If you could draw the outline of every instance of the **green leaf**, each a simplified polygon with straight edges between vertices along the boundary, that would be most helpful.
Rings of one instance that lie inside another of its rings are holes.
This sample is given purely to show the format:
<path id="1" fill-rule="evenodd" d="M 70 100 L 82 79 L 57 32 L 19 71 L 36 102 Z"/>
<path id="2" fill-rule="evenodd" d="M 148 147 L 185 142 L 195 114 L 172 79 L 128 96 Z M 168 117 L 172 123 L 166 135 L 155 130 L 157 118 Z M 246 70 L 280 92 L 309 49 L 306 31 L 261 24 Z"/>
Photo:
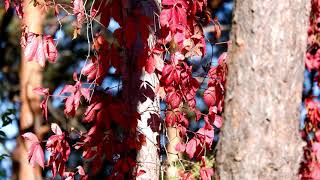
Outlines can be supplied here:
<path id="1" fill-rule="evenodd" d="M 0 141 L 2 139 L 6 139 L 7 138 L 6 134 L 2 131 L 0 129 Z"/>
<path id="2" fill-rule="evenodd" d="M 6 158 L 7 157 L 11 157 L 9 155 L 5 154 L 1 154 L 0 157 L 0 161 Z"/>
<path id="3" fill-rule="evenodd" d="M 2 123 L 2 127 L 4 127 L 12 123 L 13 119 L 9 116 L 11 115 L 15 115 L 16 112 L 15 109 L 6 109 L 8 110 L 1 115 Z"/>
<path id="4" fill-rule="evenodd" d="M 3 116 L 2 119 L 3 122 L 2 127 L 4 127 L 12 123 L 12 119 L 8 116 Z"/>
<path id="5" fill-rule="evenodd" d="M 0 177 L 4 177 L 3 178 L 7 177 L 7 173 L 6 173 L 5 169 L 0 169 Z"/>

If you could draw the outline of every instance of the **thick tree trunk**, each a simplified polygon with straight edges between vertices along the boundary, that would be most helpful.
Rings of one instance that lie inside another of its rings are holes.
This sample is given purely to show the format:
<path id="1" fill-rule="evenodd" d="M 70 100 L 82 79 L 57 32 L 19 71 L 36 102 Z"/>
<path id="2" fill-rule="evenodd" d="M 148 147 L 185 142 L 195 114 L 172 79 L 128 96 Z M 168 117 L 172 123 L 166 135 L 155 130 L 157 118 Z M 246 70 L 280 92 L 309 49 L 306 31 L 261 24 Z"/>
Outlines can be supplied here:
<path id="1" fill-rule="evenodd" d="M 303 84 L 304 56 L 306 48 L 307 26 L 310 2 L 303 0 L 278 1 L 274 0 L 267 1 L 263 0 L 236 0 L 235 5 L 231 38 L 233 43 L 228 61 L 229 69 L 224 117 L 225 121 L 223 128 L 217 157 L 218 167 L 218 173 L 222 179 L 298 179 L 297 173 L 302 152 L 302 142 L 299 135 L 299 109 Z"/>
<path id="2" fill-rule="evenodd" d="M 20 133 L 23 133 L 27 131 L 34 130 L 37 135 L 39 135 L 41 124 L 42 119 L 42 115 L 40 107 L 40 96 L 36 95 L 32 90 L 37 87 L 41 87 L 42 77 L 42 69 L 38 63 L 32 62 L 26 62 L 26 60 L 22 58 L 20 70 L 20 95 L 21 101 L 20 124 Z M 42 179 L 41 170 L 39 166 L 32 168 L 28 161 L 28 150 L 20 136 L 17 140 L 17 148 L 14 153 L 17 158 L 19 162 L 19 168 L 18 179 L 27 179 L 29 180 Z M 23 23 L 28 27 L 28 31 L 41 34 L 42 32 L 42 25 L 44 18 L 44 13 L 41 13 L 40 7 L 34 7 L 33 4 L 28 0 L 24 0 L 24 16 Z M 23 51 L 22 56 L 23 58 Z"/>

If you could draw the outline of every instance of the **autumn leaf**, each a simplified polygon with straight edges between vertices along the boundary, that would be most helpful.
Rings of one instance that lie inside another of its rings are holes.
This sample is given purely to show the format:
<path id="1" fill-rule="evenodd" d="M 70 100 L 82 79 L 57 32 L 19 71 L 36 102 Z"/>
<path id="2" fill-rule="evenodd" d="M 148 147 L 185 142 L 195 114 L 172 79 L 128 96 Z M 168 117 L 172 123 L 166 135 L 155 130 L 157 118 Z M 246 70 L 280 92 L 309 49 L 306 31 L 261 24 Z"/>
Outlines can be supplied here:
<path id="1" fill-rule="evenodd" d="M 28 153 L 28 161 L 34 168 L 36 163 L 40 165 L 43 169 L 44 167 L 44 153 L 41 147 L 40 142 L 35 134 L 34 134 L 30 132 L 23 134 L 22 136 L 25 140 L 27 144 L 29 150 Z"/>
<path id="2" fill-rule="evenodd" d="M 200 174 L 201 180 L 211 180 L 212 175 L 213 177 L 214 172 L 212 168 L 201 167 L 200 172 Z"/>
<path id="3" fill-rule="evenodd" d="M 44 67 L 47 59 L 51 62 L 53 63 L 56 61 L 57 57 L 57 50 L 53 40 L 51 36 L 47 35 L 43 36 L 30 32 L 21 37 L 21 45 L 24 49 L 24 56 L 27 61 L 36 61 L 40 66 Z"/>
<path id="4" fill-rule="evenodd" d="M 210 87 L 206 90 L 205 91 L 203 97 L 204 100 L 206 104 L 210 107 L 215 105 L 216 101 L 216 92 L 215 87 Z"/>
<path id="5" fill-rule="evenodd" d="M 187 143 L 186 148 L 186 152 L 191 160 L 191 158 L 193 158 L 195 153 L 197 149 L 197 147 L 200 143 L 200 140 L 196 138 L 193 138 Z"/>
<path id="6" fill-rule="evenodd" d="M 187 8 L 187 4 L 185 0 L 163 0 L 162 2 L 163 8 L 160 15 L 160 22 L 161 26 L 165 27 L 169 27 L 172 32 L 176 32 L 177 27 L 180 27 L 177 25 L 186 25 L 187 23 L 187 12 L 186 14 Z"/>
<path id="7" fill-rule="evenodd" d="M 44 97 L 40 105 L 40 107 L 42 110 L 43 117 L 45 117 L 45 120 L 48 120 L 48 114 L 47 105 L 49 98 L 49 89 L 47 88 L 42 88 L 41 87 L 33 89 L 33 93 L 34 92 L 40 95 L 44 96 Z"/>

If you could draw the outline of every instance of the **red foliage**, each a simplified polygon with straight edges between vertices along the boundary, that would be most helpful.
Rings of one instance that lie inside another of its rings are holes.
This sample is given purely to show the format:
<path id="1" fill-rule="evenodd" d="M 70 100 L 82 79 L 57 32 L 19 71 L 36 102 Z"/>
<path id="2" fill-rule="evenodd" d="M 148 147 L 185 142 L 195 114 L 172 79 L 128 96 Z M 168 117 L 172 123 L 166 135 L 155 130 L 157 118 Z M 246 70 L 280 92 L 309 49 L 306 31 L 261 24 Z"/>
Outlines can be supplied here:
<path id="1" fill-rule="evenodd" d="M 137 126 L 140 115 L 135 109 L 124 92 L 118 96 L 112 96 L 107 90 L 101 91 L 101 85 L 111 67 L 116 69 L 116 76 L 121 77 L 124 82 L 129 81 L 126 66 L 130 65 L 135 72 L 155 73 L 160 80 L 160 86 L 155 88 L 167 105 L 163 125 L 178 128 L 181 139 L 187 136 L 191 136 L 189 141 L 180 143 L 176 146 L 176 150 L 187 153 L 189 157 L 200 161 L 205 151 L 211 149 L 214 136 L 214 127 L 220 128 L 222 124 L 221 114 L 224 100 L 226 76 L 227 71 L 226 62 L 226 53 L 220 56 L 217 67 L 211 67 L 206 78 L 208 82 L 205 90 L 200 89 L 200 82 L 192 75 L 192 66 L 186 59 L 195 56 L 205 56 L 205 43 L 202 25 L 210 22 L 210 15 L 206 10 L 207 0 L 162 0 L 159 22 L 161 27 L 154 32 L 150 32 L 151 27 L 158 25 L 141 11 L 142 4 L 133 4 L 127 0 L 115 1 L 95 0 L 90 10 L 86 10 L 83 0 L 73 0 L 70 5 L 61 4 L 61 7 L 71 8 L 75 18 L 75 32 L 79 33 L 82 25 L 91 22 L 93 16 L 103 28 L 108 27 L 111 17 L 120 24 L 120 28 L 113 32 L 111 40 L 104 37 L 103 33 L 97 32 L 93 37 L 92 49 L 94 53 L 81 71 L 82 75 L 87 76 L 87 82 L 96 84 L 93 89 L 85 88 L 84 83 L 74 74 L 75 85 L 65 85 L 60 93 L 64 98 L 65 107 L 64 112 L 67 117 L 74 117 L 81 104 L 82 96 L 87 102 L 87 108 L 83 116 L 83 123 L 88 124 L 89 131 L 77 133 L 79 137 L 73 147 L 82 151 L 82 159 L 91 164 L 93 176 L 100 171 L 104 161 L 110 162 L 113 166 L 111 177 L 117 179 L 133 178 L 146 173 L 144 169 L 133 173 L 134 168 L 137 164 L 134 155 L 146 142 L 146 137 L 137 130 Z M 57 174 L 68 179 L 74 179 L 77 172 L 84 180 L 88 177 L 81 165 L 77 171 L 66 171 L 66 165 L 71 151 L 69 131 L 63 132 L 58 125 L 53 123 L 51 127 L 54 134 L 49 137 L 45 148 L 51 153 L 47 166 L 51 168 L 54 178 Z M 46 58 L 51 62 L 55 62 L 57 58 L 57 51 L 53 40 L 51 36 L 27 32 L 25 28 L 21 40 L 21 44 L 24 49 L 26 61 L 35 61 L 44 67 Z M 43 160 L 36 155 L 41 149 L 38 139 L 32 139 L 33 148 L 29 158 L 32 165 L 36 162 L 43 166 Z M 188 113 L 193 113 L 196 121 L 203 118 L 206 124 L 195 132 L 188 131 L 189 122 Z M 34 90 L 37 94 L 45 96 L 41 106 L 45 118 L 47 119 L 47 104 L 49 96 L 49 90 L 44 88 L 38 88 Z M 208 114 L 202 114 L 196 107 L 196 93 L 203 93 L 204 100 L 208 107 Z M 203 163 L 200 170 L 201 179 L 210 179 L 214 171 Z M 59 11 L 57 3 L 47 3 L 46 7 L 54 8 L 57 15 Z M 182 173 L 182 179 L 194 179 L 190 173 Z M 148 42 L 150 37 L 154 38 L 154 44 Z M 9 0 L 4 5 L 8 6 Z M 150 123 L 156 127 L 156 123 Z M 217 21 L 213 22 L 218 25 Z"/>
<path id="2" fill-rule="evenodd" d="M 47 121 L 48 118 L 47 105 L 49 98 L 49 89 L 47 88 L 40 88 L 42 87 L 33 89 L 33 93 L 34 92 L 40 95 L 44 96 L 44 97 L 40 105 L 40 107 L 42 110 L 43 118 L 44 116 Z"/>
<path id="3" fill-rule="evenodd" d="M 320 150 L 319 152 L 320 144 L 320 131 L 319 127 L 320 119 L 320 104 L 319 100 L 310 93 L 305 97 L 304 101 L 304 105 L 307 112 L 306 116 L 304 120 L 304 128 L 301 132 L 302 138 L 308 143 L 304 148 L 304 159 L 301 163 L 300 170 L 299 174 L 301 179 L 320 179 Z M 318 83 L 311 82 L 313 83 L 319 88 L 320 56 L 319 45 L 319 41 L 317 37 L 320 32 L 319 26 L 320 18 L 320 1 L 316 0 L 312 0 L 311 3 L 312 7 L 312 11 L 309 18 L 310 24 L 308 31 L 308 47 L 306 55 L 305 64 L 307 70 L 312 74 L 312 73 L 316 74 L 314 79 L 310 79 Z"/>
<path id="4" fill-rule="evenodd" d="M 65 85 L 63 89 L 61 90 L 60 95 L 68 93 L 71 94 L 66 98 L 65 103 L 65 108 L 64 112 L 66 116 L 73 117 L 75 114 L 80 104 L 80 100 L 82 96 L 88 101 L 90 100 L 90 91 L 88 88 L 84 88 L 82 87 L 82 83 L 77 79 L 76 74 L 73 75 L 74 79 L 76 82 L 76 84 L 74 86 L 70 85 Z"/>
<path id="5" fill-rule="evenodd" d="M 51 36 L 49 35 L 41 35 L 30 32 L 28 33 L 24 33 L 22 36 L 21 41 L 21 45 L 24 49 L 24 56 L 27 61 L 34 61 L 38 62 L 43 68 L 45 65 L 45 59 L 49 59 L 47 60 L 54 63 L 56 61 L 57 57 L 57 50 L 53 40 Z"/>
<path id="6" fill-rule="evenodd" d="M 64 175 L 65 169 L 65 165 L 69 157 L 70 153 L 70 148 L 69 144 L 66 139 L 66 135 L 62 131 L 58 125 L 54 123 L 51 124 L 51 129 L 54 134 L 55 135 L 50 136 L 46 144 L 47 149 L 51 154 L 49 158 L 48 165 L 53 167 L 52 168 L 52 173 L 54 178 L 58 172 L 62 177 Z"/>
<path id="7" fill-rule="evenodd" d="M 29 132 L 22 135 L 22 136 L 25 140 L 27 144 L 29 150 L 28 153 L 28 159 L 30 163 L 33 167 L 35 167 L 35 163 L 39 164 L 43 169 L 44 167 L 44 153 L 41 147 L 40 142 L 35 134 Z"/>

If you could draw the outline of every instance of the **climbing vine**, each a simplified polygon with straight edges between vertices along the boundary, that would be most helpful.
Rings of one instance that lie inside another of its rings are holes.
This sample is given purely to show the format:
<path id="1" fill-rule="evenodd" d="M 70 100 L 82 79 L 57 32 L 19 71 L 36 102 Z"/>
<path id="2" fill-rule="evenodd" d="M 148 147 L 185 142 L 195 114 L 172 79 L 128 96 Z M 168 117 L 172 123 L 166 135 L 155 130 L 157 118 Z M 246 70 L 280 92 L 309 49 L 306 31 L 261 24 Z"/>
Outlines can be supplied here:
<path id="1" fill-rule="evenodd" d="M 45 1 L 31 0 L 32 6 L 40 6 L 43 13 L 54 11 L 57 18 L 57 24 L 61 24 L 61 15 L 74 17 L 74 29 L 73 38 L 76 39 L 84 30 L 87 35 L 89 46 L 85 63 L 80 72 L 74 72 L 73 77 L 74 83 L 65 85 L 58 96 L 64 99 L 64 115 L 69 118 L 74 117 L 81 107 L 86 108 L 81 121 L 88 127 L 87 131 L 81 131 L 74 128 L 64 129 L 56 123 L 51 123 L 51 136 L 47 139 L 39 139 L 33 132 L 28 132 L 22 135 L 29 148 L 29 161 L 32 166 L 47 167 L 51 169 L 53 177 L 58 176 L 68 179 L 74 179 L 76 175 L 82 179 L 86 179 L 99 172 L 105 163 L 112 166 L 112 170 L 108 176 L 118 179 L 133 179 L 147 172 L 147 169 L 138 168 L 140 162 L 136 162 L 136 155 L 146 143 L 147 139 L 146 135 L 138 128 L 138 124 L 142 117 L 138 110 L 135 100 L 142 88 L 150 87 L 153 91 L 141 99 L 161 100 L 166 106 L 164 110 L 159 108 L 151 113 L 163 119 L 158 122 L 150 120 L 148 124 L 154 132 L 165 135 L 167 126 L 178 129 L 178 135 L 181 140 L 175 147 L 179 154 L 186 154 L 190 160 L 194 160 L 200 163 L 199 175 L 203 179 L 210 179 L 214 172 L 213 168 L 208 166 L 207 152 L 211 150 L 216 128 L 221 128 L 227 68 L 226 64 L 227 54 L 223 53 L 219 58 L 217 66 L 208 66 L 204 75 L 196 78 L 192 71 L 193 57 L 204 57 L 206 50 L 206 40 L 204 36 L 203 27 L 211 23 L 216 40 L 220 38 L 221 30 L 217 18 L 211 19 L 211 14 L 207 9 L 207 0 L 163 0 L 152 6 L 144 1 L 126 0 L 95 0 L 91 1 L 75 0 L 68 2 L 53 0 Z M 47 59 L 50 63 L 55 63 L 59 58 L 59 54 L 55 40 L 51 35 L 32 32 L 27 25 L 23 23 L 22 28 L 21 43 L 26 61 L 34 61 L 44 67 Z M 47 108 L 49 99 L 54 96 L 50 89 L 43 87 L 35 87 L 33 91 L 44 98 L 40 105 L 45 121 L 49 116 Z M 90 169 L 79 165 L 75 170 L 66 166 L 72 149 L 82 152 L 83 164 L 89 164 Z M 115 69 L 111 76 L 119 78 L 118 94 L 113 94 L 110 88 L 103 88 L 103 80 L 110 75 L 110 69 Z M 24 15 L 22 0 L 5 0 L 6 10 L 11 6 L 16 9 L 16 14 L 22 19 Z M 134 76 L 146 76 L 155 74 L 159 82 L 155 87 L 145 81 L 138 85 L 138 79 Z M 200 94 L 208 108 L 208 113 L 202 113 L 197 107 L 196 94 Z M 188 129 L 191 119 L 197 121 L 204 120 L 204 126 L 195 131 Z M 111 20 L 119 23 L 119 28 L 112 32 L 107 29 Z M 190 179 L 194 175 L 190 172 L 186 171 L 180 174 L 182 179 Z M 45 162 L 43 146 L 50 154 L 49 159 Z M 154 8 L 152 16 L 144 11 L 149 8 Z M 161 143 L 158 136 L 157 145 L 160 149 Z M 98 31 L 93 27 L 99 26 Z"/>
<path id="2" fill-rule="evenodd" d="M 320 2 L 316 0 L 311 0 L 311 12 L 309 20 L 308 37 L 308 44 L 305 63 L 307 74 L 305 82 L 303 105 L 305 110 L 306 110 L 305 117 L 303 117 L 303 121 L 302 125 L 303 129 L 301 132 L 303 138 L 307 143 L 304 147 L 304 158 L 301 163 L 300 172 L 300 179 L 320 179 L 320 131 L 319 127 L 320 117 L 320 110 L 319 93 L 317 93 L 317 89 L 319 89 L 320 81 L 319 75 L 320 65 L 320 49 L 319 51 L 320 43 L 319 39 L 320 25 Z"/>

